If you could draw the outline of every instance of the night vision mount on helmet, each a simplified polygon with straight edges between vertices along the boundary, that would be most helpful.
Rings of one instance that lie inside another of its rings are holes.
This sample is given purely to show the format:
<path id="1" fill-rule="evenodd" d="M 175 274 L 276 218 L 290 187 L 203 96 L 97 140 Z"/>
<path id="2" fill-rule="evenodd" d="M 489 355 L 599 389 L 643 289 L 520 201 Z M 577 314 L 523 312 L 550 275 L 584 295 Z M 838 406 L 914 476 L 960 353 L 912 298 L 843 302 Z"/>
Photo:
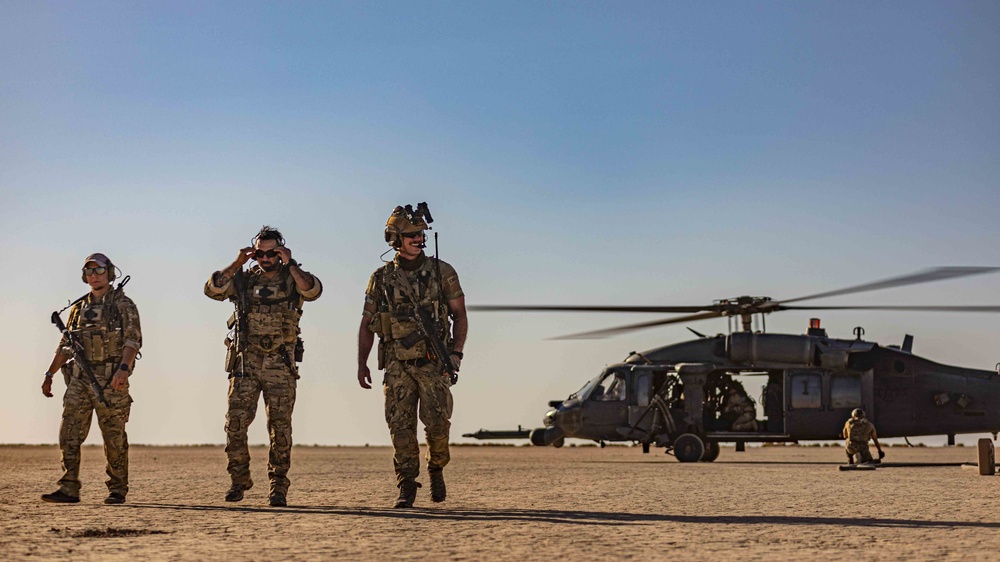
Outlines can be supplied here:
<path id="1" fill-rule="evenodd" d="M 429 225 L 433 220 L 426 202 L 420 202 L 414 210 L 412 205 L 398 206 L 394 209 L 386 224 L 385 231 L 385 241 L 395 248 L 399 248 L 402 243 L 401 238 L 403 234 L 424 232 L 423 231 L 432 229 Z"/>

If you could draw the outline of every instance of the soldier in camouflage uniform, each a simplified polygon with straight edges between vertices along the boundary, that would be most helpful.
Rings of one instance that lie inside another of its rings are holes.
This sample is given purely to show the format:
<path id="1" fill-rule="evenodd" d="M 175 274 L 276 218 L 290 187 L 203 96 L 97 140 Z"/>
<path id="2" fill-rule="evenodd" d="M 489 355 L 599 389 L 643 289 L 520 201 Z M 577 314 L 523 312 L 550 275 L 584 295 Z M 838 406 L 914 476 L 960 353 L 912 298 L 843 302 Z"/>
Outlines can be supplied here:
<path id="1" fill-rule="evenodd" d="M 243 302 L 243 315 L 233 314 L 229 325 L 234 331 L 226 341 L 228 350 L 226 370 L 229 374 L 228 410 L 226 418 L 228 469 L 232 484 L 225 496 L 226 501 L 235 502 L 243 499 L 244 492 L 253 486 L 249 468 L 250 458 L 247 442 L 247 431 L 255 416 L 260 395 L 264 397 L 270 441 L 268 472 L 270 482 L 269 504 L 274 507 L 286 507 L 292 438 L 291 418 L 296 395 L 296 382 L 299 377 L 296 362 L 301 361 L 302 348 L 299 325 L 303 302 L 316 300 L 322 292 L 322 285 L 318 278 L 302 269 L 292 256 L 279 231 L 265 225 L 254 239 L 253 246 L 241 249 L 235 261 L 223 270 L 214 273 L 204 287 L 205 294 L 215 300 L 232 300 L 240 311 Z M 242 266 L 253 257 L 258 264 L 246 271 Z"/>
<path id="2" fill-rule="evenodd" d="M 873 440 L 879 455 L 880 460 L 885 456 L 878 440 L 876 430 L 872 422 L 868 420 L 864 411 L 857 407 L 852 413 L 852 417 L 845 423 L 843 431 L 846 452 L 850 464 L 855 464 L 856 454 L 861 463 L 869 463 L 874 461 L 868 446 L 869 439 Z"/>
<path id="3" fill-rule="evenodd" d="M 129 418 L 131 402 L 128 379 L 142 342 L 138 311 L 133 301 L 120 290 L 112 287 L 116 272 L 113 264 L 104 254 L 96 253 L 86 258 L 82 274 L 83 281 L 90 286 L 90 292 L 71 307 L 66 327 L 83 346 L 83 354 L 102 391 L 106 404 L 101 402 L 88 377 L 73 358 L 73 350 L 66 334 L 62 338 L 41 386 L 44 396 L 52 397 L 52 374 L 61 369 L 67 387 L 63 400 L 63 410 L 59 438 L 63 474 L 57 491 L 41 496 L 44 501 L 59 503 L 78 503 L 81 484 L 79 477 L 81 446 L 89 432 L 94 410 L 102 434 L 107 462 L 106 472 L 109 478 L 106 482 L 109 492 L 104 504 L 124 504 L 128 489 L 128 442 L 125 425 Z"/>
<path id="4" fill-rule="evenodd" d="M 434 502 L 443 502 L 447 495 L 442 471 L 450 460 L 448 443 L 452 410 L 451 378 L 417 329 L 413 299 L 419 299 L 418 306 L 438 320 L 443 332 L 437 335 L 450 352 L 452 363 L 457 370 L 462 361 L 468 326 L 464 295 L 455 269 L 449 264 L 427 256 L 423 253 L 428 225 L 419 212 L 414 214 L 409 208 L 396 207 L 387 223 L 384 238 L 397 252 L 393 260 L 374 272 L 368 283 L 359 334 L 358 380 L 361 388 L 371 388 L 371 376 L 367 361 L 374 342 L 374 334 L 379 335 L 378 363 L 384 374 L 385 415 L 394 449 L 394 465 L 399 495 L 394 507 L 401 508 L 412 507 L 416 494 L 420 463 L 416 430 L 418 417 L 424 425 L 428 445 L 427 466 L 431 484 L 431 497 Z"/>
<path id="5" fill-rule="evenodd" d="M 731 431 L 745 431 L 752 432 L 758 429 L 756 418 L 756 407 L 740 383 L 733 380 L 728 387 L 722 401 L 722 418 L 732 420 Z"/>

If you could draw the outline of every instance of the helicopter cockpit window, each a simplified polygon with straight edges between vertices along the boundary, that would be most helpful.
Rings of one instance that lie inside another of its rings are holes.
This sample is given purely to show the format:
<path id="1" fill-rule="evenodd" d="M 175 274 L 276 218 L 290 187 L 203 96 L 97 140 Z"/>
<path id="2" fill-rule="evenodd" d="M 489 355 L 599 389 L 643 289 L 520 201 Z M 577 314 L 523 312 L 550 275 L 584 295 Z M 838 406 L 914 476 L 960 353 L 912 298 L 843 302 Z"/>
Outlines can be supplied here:
<path id="1" fill-rule="evenodd" d="M 792 409 L 818 409 L 822 407 L 821 382 L 821 375 L 817 373 L 796 373 L 789 377 L 791 405 Z"/>
<path id="2" fill-rule="evenodd" d="M 625 377 L 623 373 L 615 373 L 613 372 L 604 377 L 591 394 L 591 399 L 598 401 L 622 401 L 626 399 L 627 391 Z"/>
<path id="3" fill-rule="evenodd" d="M 861 377 L 846 375 L 839 376 L 834 376 L 831 381 L 831 404 L 832 408 L 854 408 L 862 405 L 861 398 Z"/>
<path id="4" fill-rule="evenodd" d="M 636 379 L 636 393 L 637 405 L 643 407 L 648 406 L 650 401 L 650 374 L 641 374 Z"/>

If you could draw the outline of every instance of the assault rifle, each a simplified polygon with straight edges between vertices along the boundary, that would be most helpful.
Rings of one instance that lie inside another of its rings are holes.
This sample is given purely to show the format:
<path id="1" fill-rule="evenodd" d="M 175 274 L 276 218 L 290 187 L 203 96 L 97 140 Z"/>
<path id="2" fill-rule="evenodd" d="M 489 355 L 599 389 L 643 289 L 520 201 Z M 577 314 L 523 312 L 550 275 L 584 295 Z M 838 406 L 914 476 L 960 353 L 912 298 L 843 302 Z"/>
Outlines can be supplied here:
<path id="1" fill-rule="evenodd" d="M 229 327 L 234 330 L 234 346 L 236 357 L 227 362 L 227 366 L 232 365 L 231 376 L 242 376 L 244 368 L 244 355 L 248 343 L 246 338 L 248 331 L 246 281 L 246 273 L 241 269 L 234 274 L 233 283 L 236 293 L 232 299 L 235 305 L 235 311 L 233 320 Z"/>
<path id="2" fill-rule="evenodd" d="M 415 311 L 414 318 L 420 336 L 427 342 L 431 352 L 449 375 L 453 386 L 458 380 L 458 373 L 450 359 L 450 355 L 440 336 L 444 331 L 443 326 L 426 310 L 420 306 L 411 286 L 404 280 L 393 286 L 398 286 L 403 294 L 411 301 Z M 396 268 L 390 276 L 399 276 L 401 270 Z M 409 336 L 402 340 L 404 345 Z"/>
<path id="3" fill-rule="evenodd" d="M 84 354 L 84 349 L 82 344 L 67 328 L 63 322 L 58 311 L 54 311 L 51 317 L 51 321 L 57 328 L 68 340 L 73 351 L 73 358 L 78 366 L 87 376 L 93 389 L 101 403 L 108 407 L 108 403 L 103 393 L 103 388 L 99 383 Z"/>

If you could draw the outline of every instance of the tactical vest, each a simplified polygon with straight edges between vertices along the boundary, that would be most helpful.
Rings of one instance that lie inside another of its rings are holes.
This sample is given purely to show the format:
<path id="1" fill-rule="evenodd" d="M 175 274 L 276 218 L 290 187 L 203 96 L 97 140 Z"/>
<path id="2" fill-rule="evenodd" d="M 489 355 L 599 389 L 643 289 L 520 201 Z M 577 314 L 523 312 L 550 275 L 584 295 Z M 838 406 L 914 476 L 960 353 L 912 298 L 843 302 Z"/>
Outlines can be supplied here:
<path id="1" fill-rule="evenodd" d="M 866 419 L 857 419 L 851 418 L 848 423 L 848 440 L 852 442 L 863 443 L 867 444 L 868 440 L 870 439 L 873 428 L 873 425 Z"/>
<path id="2" fill-rule="evenodd" d="M 293 350 L 300 332 L 299 322 L 301 318 L 300 296 L 296 289 L 295 281 L 285 269 L 271 279 L 267 279 L 260 275 L 250 275 L 247 279 L 247 334 L 248 345 L 268 353 L 276 352 L 283 344 L 288 351 Z"/>
<path id="3" fill-rule="evenodd" d="M 398 360 L 405 361 L 429 358 L 429 348 L 424 337 L 419 337 L 419 328 L 415 319 L 416 309 L 413 302 L 398 284 L 407 282 L 417 300 L 417 306 L 426 311 L 442 326 L 443 333 L 437 335 L 449 350 L 452 348 L 450 320 L 442 292 L 441 281 L 436 272 L 434 260 L 428 257 L 414 271 L 405 271 L 392 261 L 379 270 L 380 288 L 378 313 L 373 324 L 385 347 L 386 354 Z"/>
<path id="4" fill-rule="evenodd" d="M 121 318 L 115 303 L 115 295 L 113 291 L 98 302 L 92 302 L 92 296 L 88 297 L 79 303 L 72 313 L 68 329 L 83 346 L 85 358 L 91 363 L 119 362 L 123 354 L 123 340 Z"/>

